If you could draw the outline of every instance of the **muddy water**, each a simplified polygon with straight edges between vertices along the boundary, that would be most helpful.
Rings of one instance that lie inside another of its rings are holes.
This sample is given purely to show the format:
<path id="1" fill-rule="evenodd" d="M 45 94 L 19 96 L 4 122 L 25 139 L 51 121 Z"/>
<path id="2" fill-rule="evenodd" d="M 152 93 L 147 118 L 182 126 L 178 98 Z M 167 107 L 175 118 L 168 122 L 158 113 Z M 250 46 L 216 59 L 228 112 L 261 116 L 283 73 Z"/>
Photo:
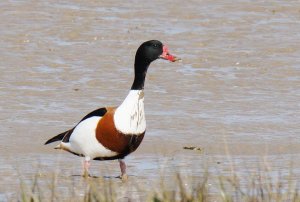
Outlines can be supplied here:
<path id="1" fill-rule="evenodd" d="M 189 1 L 184 4 L 180 1 L 121 2 L 77 1 L 18 1 L 5 1 L 0 3 L 0 66 L 1 72 L 0 139 L 1 143 L 0 152 L 0 200 L 16 199 L 21 177 L 28 185 L 32 176 L 40 172 L 43 177 L 55 172 L 62 176 L 79 175 L 81 171 L 80 159 L 67 153 L 55 151 L 51 146 L 42 146 L 47 139 L 71 127 L 88 112 L 103 106 L 114 106 L 120 104 L 127 93 L 133 78 L 133 60 L 136 49 L 141 42 L 150 39 L 159 39 L 169 46 L 170 51 L 184 59 L 179 63 L 169 63 L 165 61 L 157 61 L 151 65 L 147 76 L 145 96 L 147 123 L 147 134 L 140 148 L 132 155 L 127 158 L 129 172 L 134 179 L 147 187 L 152 187 L 162 169 L 165 176 L 170 176 L 179 170 L 189 177 L 201 177 L 207 166 L 212 176 L 229 175 L 232 170 L 242 177 L 257 173 L 258 167 L 267 165 L 269 174 L 275 178 L 279 172 L 283 177 L 288 175 L 292 163 L 295 182 L 300 179 L 300 104 L 300 51 L 299 47 L 300 19 L 300 3 L 296 1 L 270 1 L 258 2 L 239 0 L 234 3 L 195 1 Z M 117 162 L 93 162 L 92 173 L 99 176 L 106 175 L 113 176 L 119 174 Z M 184 151 L 181 147 L 191 145 L 202 147 L 203 152 Z M 124 193 L 139 199 L 145 195 L 135 189 Z M 67 189 L 67 185 L 61 185 L 61 189 Z M 108 168 L 111 172 L 107 174 L 104 168 Z M 121 185 L 126 190 L 126 185 Z"/>

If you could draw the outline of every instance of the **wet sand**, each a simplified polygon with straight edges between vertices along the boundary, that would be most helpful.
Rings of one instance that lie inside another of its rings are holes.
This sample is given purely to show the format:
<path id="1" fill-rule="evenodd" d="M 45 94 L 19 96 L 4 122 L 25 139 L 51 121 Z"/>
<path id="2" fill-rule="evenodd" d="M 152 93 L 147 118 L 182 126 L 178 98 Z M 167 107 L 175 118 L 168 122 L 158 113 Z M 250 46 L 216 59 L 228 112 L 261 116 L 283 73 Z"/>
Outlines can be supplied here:
<path id="1" fill-rule="evenodd" d="M 0 200 L 16 199 L 20 175 L 30 184 L 31 177 L 39 171 L 43 177 L 59 171 L 59 176 L 69 176 L 81 173 L 80 158 L 67 153 L 53 150 L 54 145 L 48 146 L 42 145 L 47 139 L 74 126 L 85 114 L 99 107 L 119 105 L 127 94 L 133 79 L 133 60 L 136 49 L 144 40 L 159 39 L 168 45 L 171 52 L 181 57 L 183 62 L 175 63 L 157 61 L 152 64 L 148 72 L 145 89 L 145 101 L 147 124 L 147 133 L 139 149 L 127 158 L 128 170 L 135 182 L 144 184 L 146 188 L 153 186 L 160 170 L 168 170 L 163 176 L 170 176 L 179 170 L 189 178 L 201 178 L 207 166 L 212 176 L 229 175 L 233 168 L 238 175 L 246 176 L 257 171 L 259 166 L 268 164 L 270 176 L 288 175 L 292 164 L 295 181 L 300 180 L 300 104 L 300 50 L 298 45 L 300 29 L 300 4 L 296 1 L 274 1 L 256 2 L 240 0 L 235 3 L 194 1 L 184 3 L 173 1 L 155 1 L 147 2 L 131 1 L 125 4 L 118 1 L 113 2 L 49 1 L 6 1 L 0 3 L 0 16 L 3 20 L 0 25 L 0 86 L 1 102 L 0 119 L 1 123 L 0 138 L 1 143 L 0 174 Z M 117 162 L 93 162 L 92 171 L 95 176 L 113 176 L 119 173 Z M 190 145 L 202 147 L 202 152 L 186 151 L 181 148 Z M 130 192 L 123 191 L 138 200 L 144 197 L 142 192 L 134 191 Z M 126 185 L 120 185 L 126 190 Z"/>

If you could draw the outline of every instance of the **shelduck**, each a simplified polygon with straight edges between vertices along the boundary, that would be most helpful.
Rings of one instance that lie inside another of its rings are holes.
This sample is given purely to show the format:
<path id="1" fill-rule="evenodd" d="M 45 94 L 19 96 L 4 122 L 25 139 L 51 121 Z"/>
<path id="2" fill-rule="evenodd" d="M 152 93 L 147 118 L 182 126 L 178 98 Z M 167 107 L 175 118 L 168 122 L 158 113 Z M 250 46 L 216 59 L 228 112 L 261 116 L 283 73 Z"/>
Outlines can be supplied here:
<path id="1" fill-rule="evenodd" d="M 144 108 L 144 86 L 146 74 L 150 63 L 160 58 L 174 62 L 180 59 L 170 54 L 167 47 L 157 40 L 150 40 L 141 44 L 136 53 L 134 66 L 135 74 L 134 80 L 130 90 L 127 96 L 121 105 L 117 107 L 108 107 L 100 108 L 88 114 L 83 118 L 79 122 L 76 126 L 48 140 L 45 144 L 48 144 L 57 141 L 61 142 L 54 148 L 64 150 L 76 155 L 84 157 L 84 176 L 89 176 L 90 160 L 113 160 L 118 159 L 120 164 L 121 174 L 120 178 L 123 180 L 127 180 L 126 167 L 124 157 L 133 152 L 138 148 L 145 134 L 146 128 L 146 122 Z"/>

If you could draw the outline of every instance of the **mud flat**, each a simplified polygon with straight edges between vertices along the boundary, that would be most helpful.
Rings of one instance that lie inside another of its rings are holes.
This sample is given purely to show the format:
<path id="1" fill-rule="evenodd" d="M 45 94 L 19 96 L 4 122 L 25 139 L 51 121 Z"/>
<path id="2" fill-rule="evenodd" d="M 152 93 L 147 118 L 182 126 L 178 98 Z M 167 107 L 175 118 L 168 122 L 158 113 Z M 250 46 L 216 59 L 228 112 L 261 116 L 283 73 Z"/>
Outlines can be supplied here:
<path id="1" fill-rule="evenodd" d="M 161 176 L 171 178 L 177 171 L 188 178 L 202 180 L 206 170 L 214 178 L 221 176 L 230 176 L 233 172 L 242 179 L 258 173 L 263 168 L 272 181 L 280 175 L 284 179 L 289 178 L 292 169 L 294 183 L 300 180 L 300 105 L 300 52 L 298 44 L 300 29 L 300 4 L 295 1 L 290 2 L 274 1 L 257 2 L 238 0 L 234 5 L 221 1 L 191 1 L 183 4 L 179 1 L 155 1 L 140 3 L 133 1 L 126 3 L 119 1 L 110 2 L 50 1 L 8 1 L 0 3 L 0 16 L 2 20 L 0 27 L 0 122 L 0 154 L 0 200 L 19 198 L 20 181 L 28 185 L 33 183 L 33 176 L 38 175 L 41 186 L 48 186 L 53 175 L 66 180 L 59 184 L 58 190 L 70 190 L 70 183 L 76 196 L 83 193 L 80 185 L 81 161 L 78 157 L 53 150 L 51 146 L 42 145 L 48 138 L 71 127 L 87 113 L 99 107 L 119 105 L 127 93 L 133 78 L 133 60 L 136 49 L 141 42 L 150 39 L 158 39 L 168 44 L 170 50 L 183 59 L 181 63 L 173 64 L 157 61 L 150 67 L 146 83 L 145 102 L 148 129 L 144 141 L 138 150 L 127 158 L 128 170 L 134 182 L 144 185 L 146 190 L 156 186 Z M 94 175 L 115 181 L 112 177 L 119 174 L 117 162 L 93 162 L 92 171 Z M 130 186 L 122 184 L 124 195 L 141 201 L 146 193 L 138 190 L 130 190 Z M 201 147 L 201 152 L 182 149 L 186 146 Z M 210 187 L 217 187 L 216 181 L 212 180 Z"/>

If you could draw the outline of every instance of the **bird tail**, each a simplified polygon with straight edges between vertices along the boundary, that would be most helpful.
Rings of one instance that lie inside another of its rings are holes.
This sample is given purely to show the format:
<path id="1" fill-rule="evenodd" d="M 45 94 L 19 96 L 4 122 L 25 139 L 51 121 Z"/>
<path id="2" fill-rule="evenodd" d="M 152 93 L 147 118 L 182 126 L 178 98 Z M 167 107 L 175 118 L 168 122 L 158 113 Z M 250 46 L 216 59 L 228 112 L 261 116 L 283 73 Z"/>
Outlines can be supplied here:
<path id="1" fill-rule="evenodd" d="M 61 143 L 59 144 L 55 147 L 53 148 L 56 149 L 62 149 Z"/>
<path id="2" fill-rule="evenodd" d="M 45 145 L 50 143 L 63 140 L 66 135 L 71 131 L 69 130 L 67 131 L 66 131 L 57 135 L 45 142 Z"/>

